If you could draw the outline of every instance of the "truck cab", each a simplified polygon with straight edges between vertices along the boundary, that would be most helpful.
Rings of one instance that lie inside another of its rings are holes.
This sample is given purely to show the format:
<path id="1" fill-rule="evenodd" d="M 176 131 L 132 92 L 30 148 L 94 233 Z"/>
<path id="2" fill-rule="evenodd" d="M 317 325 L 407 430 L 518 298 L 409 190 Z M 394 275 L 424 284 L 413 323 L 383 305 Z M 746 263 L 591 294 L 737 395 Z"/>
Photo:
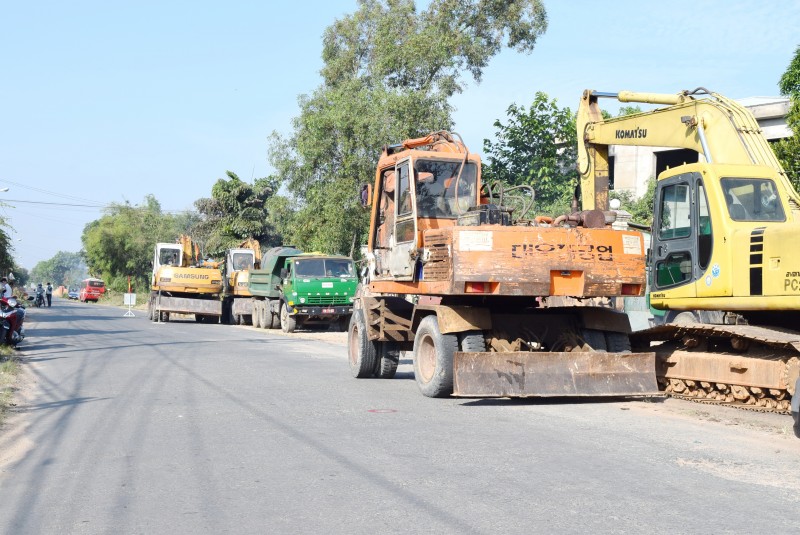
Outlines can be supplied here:
<path id="1" fill-rule="evenodd" d="M 352 258 L 341 256 L 329 256 L 311 253 L 286 258 L 280 271 L 281 303 L 281 325 L 284 330 L 294 330 L 298 323 L 305 325 L 338 323 L 342 331 L 345 329 L 351 315 L 358 279 Z"/>

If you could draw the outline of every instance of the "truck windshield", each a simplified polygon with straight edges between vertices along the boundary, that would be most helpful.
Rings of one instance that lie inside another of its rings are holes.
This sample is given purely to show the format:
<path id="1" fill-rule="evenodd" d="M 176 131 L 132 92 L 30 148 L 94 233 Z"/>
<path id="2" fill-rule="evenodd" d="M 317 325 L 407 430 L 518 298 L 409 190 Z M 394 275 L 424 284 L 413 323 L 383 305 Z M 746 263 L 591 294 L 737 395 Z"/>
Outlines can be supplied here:
<path id="1" fill-rule="evenodd" d="M 349 259 L 328 259 L 316 258 L 314 259 L 307 259 L 295 260 L 294 264 L 295 274 L 297 277 L 304 278 L 342 277 L 353 277 L 354 273 L 353 262 Z"/>
<path id="2" fill-rule="evenodd" d="M 416 196 L 418 213 L 418 217 L 443 218 L 456 218 L 477 204 L 477 169 L 475 164 L 471 162 L 466 162 L 459 178 L 462 161 L 420 159 L 415 161 L 414 166 L 416 185 Z"/>

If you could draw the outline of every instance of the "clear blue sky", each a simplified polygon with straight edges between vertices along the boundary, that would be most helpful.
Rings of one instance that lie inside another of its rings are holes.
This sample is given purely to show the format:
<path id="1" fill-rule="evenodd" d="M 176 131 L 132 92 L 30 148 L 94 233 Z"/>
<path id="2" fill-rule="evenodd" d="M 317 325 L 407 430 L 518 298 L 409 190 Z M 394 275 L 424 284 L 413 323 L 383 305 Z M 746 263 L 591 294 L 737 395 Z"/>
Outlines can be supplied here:
<path id="1" fill-rule="evenodd" d="M 2 79 L 0 93 L 0 187 L 10 187 L 0 197 L 7 205 L 0 210 L 11 221 L 17 261 L 29 269 L 61 250 L 78 251 L 84 225 L 102 214 L 97 208 L 29 204 L 22 201 L 102 205 L 127 200 L 135 204 L 152 192 L 167 211 L 190 209 L 195 199 L 210 195 L 211 185 L 229 169 L 247 180 L 269 174 L 265 141 L 272 130 L 288 134 L 299 94 L 312 92 L 319 82 L 321 35 L 329 23 L 356 8 L 355 0 L 291 2 L 237 1 L 223 2 L 130 2 L 122 6 L 109 2 L 77 0 L 73 2 L 16 2 L 4 4 L 0 40 Z M 604 2 L 545 0 L 550 27 L 530 56 L 504 51 L 486 69 L 480 86 L 470 81 L 466 91 L 454 98 L 456 129 L 475 152 L 493 132 L 492 125 L 512 102 L 528 105 L 538 90 L 575 110 L 583 89 L 672 92 L 702 86 L 734 98 L 778 95 L 777 83 L 800 43 L 800 2 L 780 0 L 745 1 L 677 0 L 668 3 L 627 0 Z"/>

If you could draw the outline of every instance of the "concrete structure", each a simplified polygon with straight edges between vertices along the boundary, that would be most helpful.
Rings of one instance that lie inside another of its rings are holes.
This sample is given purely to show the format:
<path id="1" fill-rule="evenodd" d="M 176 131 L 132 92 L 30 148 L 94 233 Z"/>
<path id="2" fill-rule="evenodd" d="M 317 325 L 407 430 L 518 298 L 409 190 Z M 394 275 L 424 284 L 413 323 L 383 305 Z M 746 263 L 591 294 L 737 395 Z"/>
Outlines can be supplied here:
<path id="1" fill-rule="evenodd" d="M 611 146 L 609 152 L 611 181 L 615 190 L 628 190 L 638 199 L 646 193 L 648 179 L 656 177 L 666 169 L 686 163 L 696 163 L 701 156 L 692 150 L 657 147 Z M 768 140 L 774 141 L 793 135 L 785 120 L 790 107 L 790 99 L 782 97 L 750 97 L 737 101 L 752 112 Z"/>

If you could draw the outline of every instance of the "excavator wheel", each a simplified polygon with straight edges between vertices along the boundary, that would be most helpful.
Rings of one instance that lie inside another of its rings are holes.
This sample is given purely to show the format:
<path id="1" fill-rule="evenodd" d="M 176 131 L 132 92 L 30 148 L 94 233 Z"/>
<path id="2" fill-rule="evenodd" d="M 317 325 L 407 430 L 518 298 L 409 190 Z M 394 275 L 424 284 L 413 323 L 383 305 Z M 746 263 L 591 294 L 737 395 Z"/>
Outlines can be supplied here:
<path id="1" fill-rule="evenodd" d="M 361 310 L 355 310 L 352 315 L 348 331 L 348 358 L 352 375 L 356 378 L 361 378 L 372 377 L 376 372 L 377 349 L 376 343 L 370 340 L 367 333 L 365 319 Z"/>
<path id="2" fill-rule="evenodd" d="M 486 352 L 486 345 L 483 333 L 482 331 L 466 331 L 468 332 L 459 333 L 458 336 L 460 351 L 465 352 Z"/>
<path id="3" fill-rule="evenodd" d="M 606 348 L 608 352 L 615 353 L 631 353 L 631 344 L 629 336 L 625 333 L 609 331 L 605 333 Z"/>
<path id="4" fill-rule="evenodd" d="M 581 337 L 584 343 L 591 347 L 595 351 L 607 351 L 606 338 L 603 331 L 592 329 L 581 329 Z"/>
<path id="5" fill-rule="evenodd" d="M 394 377 L 399 363 L 400 351 L 396 342 L 385 341 L 383 342 L 377 342 L 377 350 L 376 369 L 374 374 L 377 378 L 386 379 L 390 379 Z"/>
<path id="6" fill-rule="evenodd" d="M 453 360 L 454 354 L 458 349 L 458 337 L 454 334 L 442 334 L 439 329 L 437 316 L 431 315 L 422 319 L 416 332 L 414 343 L 414 369 L 416 382 L 421 392 L 428 397 L 446 397 L 451 395 L 453 391 Z"/>

